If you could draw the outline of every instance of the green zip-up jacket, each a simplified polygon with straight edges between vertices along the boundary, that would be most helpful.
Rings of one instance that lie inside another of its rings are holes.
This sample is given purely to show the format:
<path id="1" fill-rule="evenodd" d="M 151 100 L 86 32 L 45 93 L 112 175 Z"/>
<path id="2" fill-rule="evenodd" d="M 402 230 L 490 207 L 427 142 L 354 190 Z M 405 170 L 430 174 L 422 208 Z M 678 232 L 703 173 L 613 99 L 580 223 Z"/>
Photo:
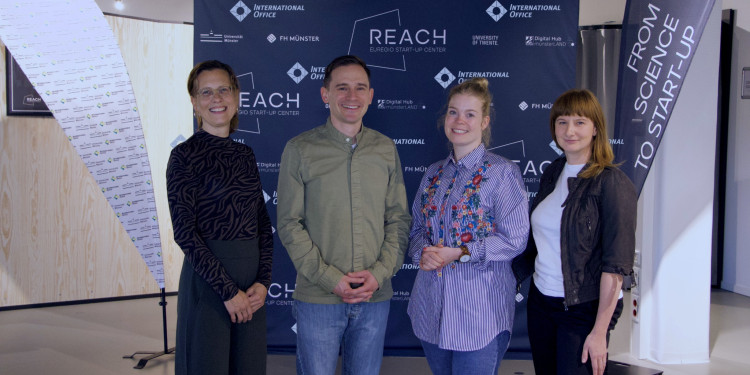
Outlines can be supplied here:
<path id="1" fill-rule="evenodd" d="M 288 141 L 282 155 L 278 186 L 277 224 L 279 236 L 297 270 L 296 286 L 293 297 L 303 302 L 326 304 L 342 303 L 341 298 L 332 292 L 345 273 L 367 270 L 374 276 L 380 287 L 372 296 L 370 302 L 380 302 L 390 299 L 393 293 L 390 279 L 402 265 L 408 242 L 410 220 L 401 166 L 396 147 L 391 139 L 376 131 L 363 126 L 357 137 L 357 146 L 352 149 L 352 140 L 334 128 L 329 118 L 326 124 L 307 131 Z"/>

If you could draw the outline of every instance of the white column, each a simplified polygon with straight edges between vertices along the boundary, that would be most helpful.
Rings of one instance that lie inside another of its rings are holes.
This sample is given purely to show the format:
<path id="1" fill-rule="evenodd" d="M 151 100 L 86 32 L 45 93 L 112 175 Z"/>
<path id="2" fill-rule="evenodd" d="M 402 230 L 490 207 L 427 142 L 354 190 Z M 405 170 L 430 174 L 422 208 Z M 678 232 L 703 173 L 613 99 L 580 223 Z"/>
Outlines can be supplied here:
<path id="1" fill-rule="evenodd" d="M 750 3 L 745 0 L 724 0 L 724 7 L 737 9 L 733 41 L 729 112 L 727 163 L 727 174 L 724 258 L 722 288 L 750 297 L 750 246 L 750 168 L 750 150 L 747 146 L 750 142 L 750 99 L 742 99 L 742 71 L 744 67 L 750 67 L 750 51 L 747 47 L 750 43 Z"/>
<path id="2" fill-rule="evenodd" d="M 639 256 L 639 286 L 633 290 L 633 298 L 639 305 L 626 307 L 625 313 L 638 312 L 632 323 L 631 353 L 638 358 L 665 364 L 709 362 L 709 324 L 712 230 L 715 169 L 719 44 L 722 6 L 720 0 L 715 4 L 696 51 L 660 146 L 640 197 L 637 242 Z"/>

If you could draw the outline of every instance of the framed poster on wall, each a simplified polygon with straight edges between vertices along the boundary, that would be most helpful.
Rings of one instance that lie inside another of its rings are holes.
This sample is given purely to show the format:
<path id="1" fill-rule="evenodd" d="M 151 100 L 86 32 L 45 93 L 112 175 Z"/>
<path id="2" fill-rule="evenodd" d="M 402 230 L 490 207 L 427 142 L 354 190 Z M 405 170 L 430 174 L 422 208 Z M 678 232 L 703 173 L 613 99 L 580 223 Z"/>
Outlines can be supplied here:
<path id="1" fill-rule="evenodd" d="M 10 116 L 52 116 L 51 112 L 48 108 L 27 77 L 6 48 L 5 52 L 6 60 L 6 82 L 7 104 L 7 114 Z"/>

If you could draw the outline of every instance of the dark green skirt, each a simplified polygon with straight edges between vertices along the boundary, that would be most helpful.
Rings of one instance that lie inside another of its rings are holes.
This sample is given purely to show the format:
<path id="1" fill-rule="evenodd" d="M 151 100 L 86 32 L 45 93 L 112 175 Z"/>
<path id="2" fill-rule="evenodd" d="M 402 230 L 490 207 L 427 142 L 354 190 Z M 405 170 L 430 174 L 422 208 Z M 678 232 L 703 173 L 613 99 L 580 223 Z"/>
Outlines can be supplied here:
<path id="1" fill-rule="evenodd" d="M 175 369 L 176 375 L 198 374 L 202 375 L 215 374 L 266 374 L 266 311 L 265 306 L 254 313 L 252 319 L 245 323 L 231 323 L 231 319 L 221 298 L 202 277 L 196 273 L 187 258 L 183 261 L 178 293 Z M 250 240 L 219 241 L 213 240 L 206 241 L 208 246 L 243 293 L 255 282 L 259 265 L 258 239 Z"/>

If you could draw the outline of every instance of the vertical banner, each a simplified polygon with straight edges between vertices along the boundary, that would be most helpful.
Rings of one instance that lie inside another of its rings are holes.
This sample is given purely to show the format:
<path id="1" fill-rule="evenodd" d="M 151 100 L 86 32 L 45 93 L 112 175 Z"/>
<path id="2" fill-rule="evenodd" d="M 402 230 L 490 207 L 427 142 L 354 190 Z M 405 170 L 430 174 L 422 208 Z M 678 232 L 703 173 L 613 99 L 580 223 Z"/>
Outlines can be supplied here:
<path id="1" fill-rule="evenodd" d="M 704 28 L 715 0 L 703 1 L 661 0 L 628 0 L 623 23 L 618 80 L 617 102 L 614 134 L 611 138 L 617 162 L 622 162 L 620 169 L 629 176 L 640 194 L 652 162 L 662 138 Z"/>
<path id="2" fill-rule="evenodd" d="M 93 176 L 148 267 L 160 288 L 165 288 L 160 238 L 149 162 L 139 114 L 129 77 L 116 40 L 101 11 L 93 0 L 40 0 L 23 2 L 0 0 L 0 37 L 64 131 Z"/>
<path id="3" fill-rule="evenodd" d="M 374 99 L 364 118 L 364 124 L 392 138 L 400 154 L 409 202 L 413 199 L 427 166 L 449 155 L 448 141 L 437 123 L 451 87 L 472 77 L 486 77 L 494 95 L 491 150 L 518 163 L 531 197 L 535 196 L 543 168 L 557 157 L 549 131 L 549 109 L 557 96 L 575 85 L 578 0 L 534 1 L 485 0 L 460 3 L 450 0 L 436 0 L 429 2 L 408 2 L 393 0 L 347 2 L 330 0 L 305 1 L 297 0 L 252 2 L 245 0 L 195 0 L 195 62 L 218 58 L 232 66 L 240 80 L 240 128 L 231 137 L 254 148 L 269 211 L 274 223 L 276 219 L 276 188 L 281 154 L 287 141 L 302 132 L 325 123 L 329 112 L 319 96 L 326 65 L 337 56 L 351 54 L 360 56 L 370 67 Z M 291 308 L 296 272 L 280 241 L 275 239 L 273 282 L 268 292 L 268 345 L 271 352 L 294 351 L 296 339 Z M 421 354 L 420 342 L 414 337 L 406 310 L 417 268 L 408 261 L 393 279 L 394 291 L 386 336 L 386 355 Z M 514 334 L 510 351 L 529 348 L 525 338 L 525 314 L 517 314 L 516 327 L 522 334 Z"/>

